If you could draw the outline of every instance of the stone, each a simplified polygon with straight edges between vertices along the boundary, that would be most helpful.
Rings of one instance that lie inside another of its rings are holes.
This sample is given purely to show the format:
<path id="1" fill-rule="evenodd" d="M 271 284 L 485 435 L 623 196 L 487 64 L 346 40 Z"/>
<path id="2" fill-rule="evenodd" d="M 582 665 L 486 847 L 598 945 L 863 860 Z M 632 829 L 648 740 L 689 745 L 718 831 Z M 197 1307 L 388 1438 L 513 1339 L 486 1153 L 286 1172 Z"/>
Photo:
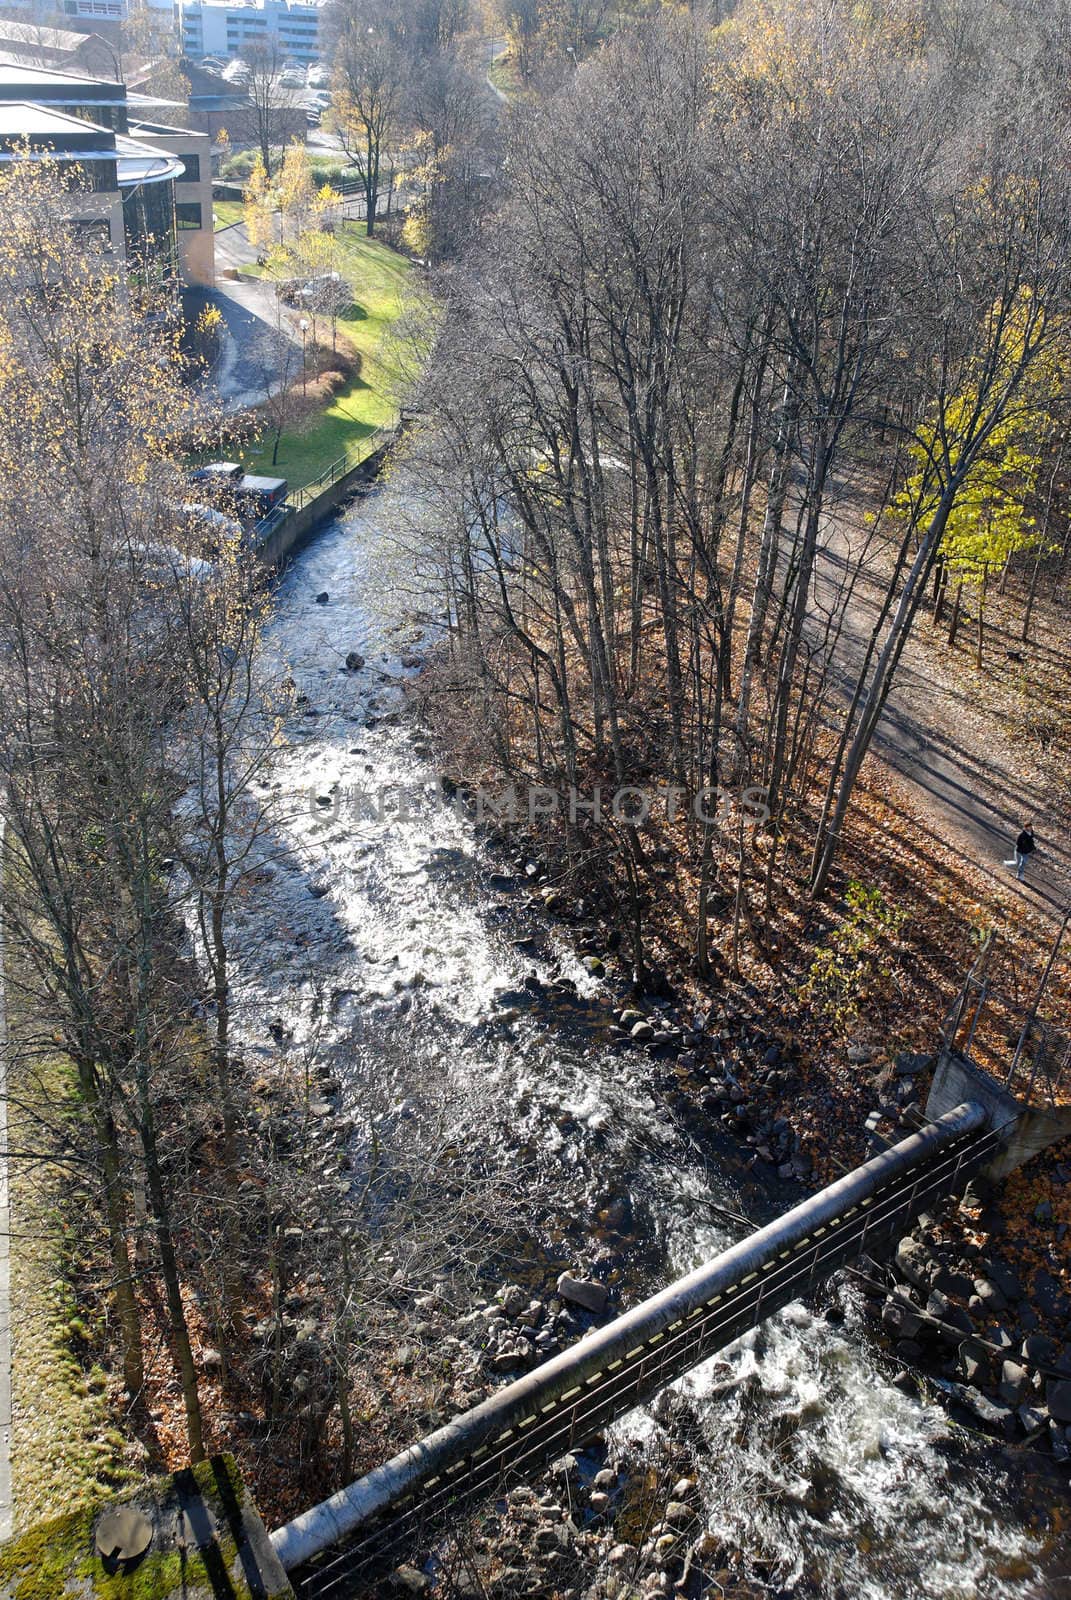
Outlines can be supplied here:
<path id="1" fill-rule="evenodd" d="M 1015 1416 L 1012 1410 L 991 1400 L 972 1386 L 965 1386 L 960 1392 L 963 1402 L 976 1418 L 985 1425 L 996 1428 L 1010 1436 L 1015 1424 Z"/>
<path id="2" fill-rule="evenodd" d="M 526 1292 L 517 1285 L 508 1284 L 499 1291 L 498 1298 L 500 1306 L 507 1317 L 513 1318 L 519 1316 L 521 1312 L 527 1309 L 529 1302 Z"/>
<path id="3" fill-rule="evenodd" d="M 602 1490 L 594 1490 L 589 1497 L 589 1505 L 591 1510 L 596 1514 L 602 1514 L 610 1504 L 610 1496 Z"/>
<path id="4" fill-rule="evenodd" d="M 878 1047 L 862 1044 L 851 1044 L 847 1050 L 847 1059 L 849 1063 L 856 1065 L 863 1065 L 868 1064 L 876 1058 L 879 1053 Z"/>
<path id="5" fill-rule="evenodd" d="M 1057 1379 L 1048 1381 L 1046 1388 L 1046 1402 L 1049 1411 L 1054 1420 L 1063 1424 L 1071 1423 L 1071 1379 Z"/>
<path id="6" fill-rule="evenodd" d="M 223 1354 L 216 1348 L 206 1348 L 201 1354 L 201 1365 L 204 1372 L 219 1372 L 223 1366 Z"/>
<path id="7" fill-rule="evenodd" d="M 1057 1358 L 1059 1351 L 1055 1340 L 1048 1336 L 1037 1333 L 1031 1333 L 1023 1340 L 1022 1353 L 1023 1360 L 1032 1365 L 1051 1366 Z"/>
<path id="8" fill-rule="evenodd" d="M 345 662 L 345 669 L 352 672 L 360 671 L 365 666 L 365 657 L 356 651 L 351 651 L 346 655 Z"/>
<path id="9" fill-rule="evenodd" d="M 1017 1302 L 1024 1297 L 1023 1286 L 1016 1274 L 1004 1263 L 996 1259 L 982 1262 L 982 1274 L 1008 1302 Z"/>
<path id="10" fill-rule="evenodd" d="M 668 1502 L 663 1515 L 663 1519 L 670 1528 L 680 1528 L 686 1526 L 696 1519 L 697 1514 L 693 1507 L 682 1501 L 674 1499 Z"/>
<path id="11" fill-rule="evenodd" d="M 894 1375 L 891 1381 L 893 1387 L 911 1398 L 918 1398 L 919 1391 L 917 1379 L 907 1369 L 902 1369 Z"/>
<path id="12" fill-rule="evenodd" d="M 998 1390 L 1001 1399 L 1011 1407 L 1017 1407 L 1023 1403 L 1030 1386 L 1030 1377 L 1025 1369 L 1013 1361 L 1005 1360 L 1002 1367 L 1002 1375 Z"/>
<path id="13" fill-rule="evenodd" d="M 900 1052 L 895 1059 L 894 1068 L 897 1077 L 913 1077 L 929 1071 L 935 1064 L 935 1057 L 931 1054 L 923 1054 L 911 1052 Z"/>
<path id="14" fill-rule="evenodd" d="M 1048 1411 L 1045 1407 L 1023 1404 L 1018 1407 L 1017 1414 L 1020 1424 L 1027 1436 L 1032 1438 L 1047 1430 L 1050 1420 Z"/>
<path id="15" fill-rule="evenodd" d="M 326 605 L 329 601 L 329 593 L 326 591 L 322 591 L 315 596 L 315 603 L 319 605 Z"/>
<path id="16" fill-rule="evenodd" d="M 902 1296 L 890 1295 L 883 1306 L 882 1315 L 883 1326 L 894 1336 L 903 1339 L 913 1339 L 919 1332 L 922 1326 L 922 1320 L 912 1306 Z"/>
<path id="17" fill-rule="evenodd" d="M 594 955 L 588 955 L 583 958 L 583 965 L 588 972 L 593 976 L 600 977 L 605 976 L 606 969 L 602 960 L 598 957 Z"/>
<path id="18" fill-rule="evenodd" d="M 634 1024 L 630 1031 L 630 1037 L 637 1042 L 647 1042 L 653 1039 L 655 1031 L 650 1023 L 645 1020 Z"/>
<path id="19" fill-rule="evenodd" d="M 897 1247 L 895 1258 L 896 1267 L 903 1277 L 919 1287 L 929 1288 L 933 1277 L 935 1264 L 932 1257 L 926 1247 L 912 1237 L 908 1236 L 901 1239 Z"/>
<path id="20" fill-rule="evenodd" d="M 979 1302 L 982 1309 L 986 1311 L 998 1312 L 1007 1309 L 1007 1301 L 1001 1292 L 991 1280 L 984 1278 L 979 1278 L 974 1281 L 974 1296 Z"/>
<path id="21" fill-rule="evenodd" d="M 977 1339 L 964 1339 L 959 1349 L 959 1369 L 970 1385 L 982 1378 L 984 1382 L 989 1369 L 989 1353 L 984 1344 L 980 1344 Z"/>
<path id="22" fill-rule="evenodd" d="M 422 1595 L 427 1593 L 430 1588 L 430 1581 L 424 1573 L 409 1565 L 402 1565 L 391 1574 L 390 1585 L 395 1594 L 402 1595 Z"/>
<path id="23" fill-rule="evenodd" d="M 609 1298 L 607 1289 L 595 1280 L 576 1278 L 564 1271 L 557 1280 L 556 1293 L 565 1301 L 578 1306 L 598 1316 L 603 1314 L 606 1310 Z"/>

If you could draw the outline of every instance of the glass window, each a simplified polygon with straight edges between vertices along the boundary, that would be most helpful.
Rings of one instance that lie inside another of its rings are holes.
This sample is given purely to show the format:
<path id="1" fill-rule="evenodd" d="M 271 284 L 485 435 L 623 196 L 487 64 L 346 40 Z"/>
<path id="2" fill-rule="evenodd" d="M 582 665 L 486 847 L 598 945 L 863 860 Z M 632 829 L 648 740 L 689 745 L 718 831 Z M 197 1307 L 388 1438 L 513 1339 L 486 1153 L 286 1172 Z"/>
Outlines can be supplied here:
<path id="1" fill-rule="evenodd" d="M 175 208 L 177 225 L 180 230 L 199 229 L 203 228 L 202 211 L 200 203 L 186 202 L 177 202 Z"/>
<path id="2" fill-rule="evenodd" d="M 181 158 L 183 165 L 183 172 L 178 182 L 200 182 L 200 157 L 196 154 L 183 154 Z"/>

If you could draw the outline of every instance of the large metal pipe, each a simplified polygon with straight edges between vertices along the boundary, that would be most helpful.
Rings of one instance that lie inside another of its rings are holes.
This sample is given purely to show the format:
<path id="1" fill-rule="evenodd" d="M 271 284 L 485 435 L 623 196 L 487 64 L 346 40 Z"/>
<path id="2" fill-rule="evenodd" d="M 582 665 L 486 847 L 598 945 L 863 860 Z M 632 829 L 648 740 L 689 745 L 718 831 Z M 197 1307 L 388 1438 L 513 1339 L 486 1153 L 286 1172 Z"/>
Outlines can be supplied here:
<path id="1" fill-rule="evenodd" d="M 987 1112 L 977 1102 L 964 1102 L 775 1220 L 526 1375 L 500 1389 L 494 1395 L 271 1534 L 271 1541 L 284 1568 L 291 1571 L 349 1536 L 427 1482 L 599 1373 L 794 1247 L 931 1158 L 948 1144 L 987 1126 Z"/>

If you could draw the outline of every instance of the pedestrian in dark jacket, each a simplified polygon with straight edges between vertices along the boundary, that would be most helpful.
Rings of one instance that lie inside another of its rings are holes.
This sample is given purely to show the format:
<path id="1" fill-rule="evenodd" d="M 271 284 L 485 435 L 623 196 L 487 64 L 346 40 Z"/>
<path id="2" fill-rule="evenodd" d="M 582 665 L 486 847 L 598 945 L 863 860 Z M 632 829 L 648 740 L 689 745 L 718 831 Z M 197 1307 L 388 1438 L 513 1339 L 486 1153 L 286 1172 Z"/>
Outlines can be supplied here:
<path id="1" fill-rule="evenodd" d="M 1032 823 L 1026 823 L 1015 842 L 1015 853 L 1013 858 L 1007 860 L 1004 864 L 1008 866 L 1015 866 L 1018 880 L 1023 881 L 1027 864 L 1036 847 Z"/>

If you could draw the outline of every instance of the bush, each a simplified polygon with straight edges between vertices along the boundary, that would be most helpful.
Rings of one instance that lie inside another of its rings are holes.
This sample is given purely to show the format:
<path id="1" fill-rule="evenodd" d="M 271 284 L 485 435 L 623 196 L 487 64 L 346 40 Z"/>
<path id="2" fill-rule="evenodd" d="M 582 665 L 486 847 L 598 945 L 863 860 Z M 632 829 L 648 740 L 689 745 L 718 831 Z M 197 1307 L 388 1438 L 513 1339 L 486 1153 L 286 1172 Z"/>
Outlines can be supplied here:
<path id="1" fill-rule="evenodd" d="M 854 1021 L 864 1000 L 876 1000 L 888 989 L 890 975 L 879 959 L 884 947 L 897 938 L 907 918 L 907 912 L 889 905 L 880 891 L 852 880 L 847 889 L 845 919 L 818 951 L 799 993 L 842 1025 Z"/>

